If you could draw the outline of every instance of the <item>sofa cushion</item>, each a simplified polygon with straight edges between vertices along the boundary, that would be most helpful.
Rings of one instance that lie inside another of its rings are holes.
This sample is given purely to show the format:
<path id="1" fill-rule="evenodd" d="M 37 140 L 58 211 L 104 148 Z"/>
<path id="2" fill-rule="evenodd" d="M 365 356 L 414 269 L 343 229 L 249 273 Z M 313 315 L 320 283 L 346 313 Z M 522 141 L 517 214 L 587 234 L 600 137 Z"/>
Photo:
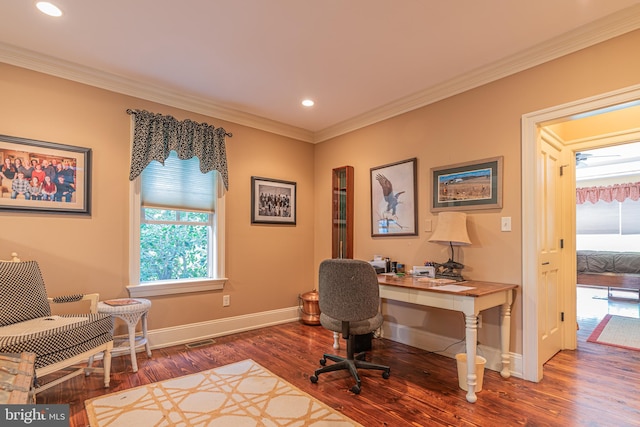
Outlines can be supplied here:
<path id="1" fill-rule="evenodd" d="M 640 253 L 636 252 L 595 251 L 591 250 L 582 250 L 577 252 L 577 273 L 594 273 L 599 274 L 603 273 L 626 274 L 640 274 Z"/>
<path id="2" fill-rule="evenodd" d="M 36 261 L 14 262 L 0 262 L 0 327 L 36 318 L 49 316 L 51 312 L 42 275 Z"/>
<path id="3" fill-rule="evenodd" d="M 12 353 L 31 352 L 37 355 L 35 365 L 37 369 L 82 353 L 112 340 L 113 318 L 107 314 L 86 314 L 76 315 L 49 316 L 17 323 L 0 328 L 0 353 Z"/>

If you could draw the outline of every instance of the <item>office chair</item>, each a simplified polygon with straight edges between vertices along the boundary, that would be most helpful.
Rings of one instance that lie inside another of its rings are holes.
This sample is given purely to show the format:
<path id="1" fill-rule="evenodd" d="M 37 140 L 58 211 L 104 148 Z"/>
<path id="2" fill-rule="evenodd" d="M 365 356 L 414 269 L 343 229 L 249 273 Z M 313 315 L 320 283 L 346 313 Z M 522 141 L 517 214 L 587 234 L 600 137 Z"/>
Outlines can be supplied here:
<path id="1" fill-rule="evenodd" d="M 366 369 L 383 370 L 382 377 L 388 380 L 390 373 L 390 367 L 371 363 L 364 361 L 364 352 L 355 355 L 354 336 L 368 334 L 378 329 L 383 324 L 383 317 L 379 310 L 379 291 L 377 278 L 374 268 L 368 263 L 364 261 L 348 259 L 328 259 L 321 263 L 319 269 L 319 294 L 320 322 L 323 327 L 334 332 L 340 332 L 347 342 L 347 358 L 325 353 L 319 363 L 324 367 L 316 370 L 310 378 L 311 383 L 317 383 L 319 374 L 340 370 L 348 370 L 357 382 L 351 389 L 352 393 L 359 394 L 361 390 L 361 381 L 357 369 Z M 325 367 L 328 359 L 337 363 Z"/>

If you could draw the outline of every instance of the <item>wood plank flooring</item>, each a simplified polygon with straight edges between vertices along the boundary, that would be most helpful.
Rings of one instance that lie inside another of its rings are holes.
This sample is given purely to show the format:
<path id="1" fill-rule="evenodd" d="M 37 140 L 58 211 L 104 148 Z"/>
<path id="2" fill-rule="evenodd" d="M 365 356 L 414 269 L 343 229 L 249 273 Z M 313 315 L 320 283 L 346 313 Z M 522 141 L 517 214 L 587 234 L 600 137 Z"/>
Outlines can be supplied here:
<path id="1" fill-rule="evenodd" d="M 312 384 L 308 378 L 319 365 L 318 360 L 324 352 L 334 353 L 331 334 L 319 326 L 310 326 L 295 322 L 217 338 L 213 344 L 191 349 L 180 346 L 154 350 L 151 360 L 142 352 L 138 354 L 139 372 L 132 374 L 128 356 L 120 356 L 113 359 L 111 388 L 104 390 L 99 375 L 76 378 L 37 395 L 37 404 L 69 403 L 71 412 L 71 426 L 87 426 L 84 401 L 89 398 L 207 369 L 250 358 L 299 388 L 366 426 L 640 426 L 640 352 L 585 342 L 590 332 L 598 323 L 597 315 L 580 318 L 579 350 L 560 352 L 545 365 L 544 379 L 538 384 L 516 378 L 502 379 L 498 372 L 486 370 L 483 387 L 475 404 L 466 402 L 465 392 L 458 387 L 456 364 L 453 359 L 383 339 L 375 339 L 367 360 L 391 365 L 391 377 L 385 381 L 379 372 L 362 372 L 362 392 L 357 396 L 348 391 L 354 382 L 345 371 L 321 375 L 318 384 Z M 636 302 L 629 310 L 639 310 Z"/>

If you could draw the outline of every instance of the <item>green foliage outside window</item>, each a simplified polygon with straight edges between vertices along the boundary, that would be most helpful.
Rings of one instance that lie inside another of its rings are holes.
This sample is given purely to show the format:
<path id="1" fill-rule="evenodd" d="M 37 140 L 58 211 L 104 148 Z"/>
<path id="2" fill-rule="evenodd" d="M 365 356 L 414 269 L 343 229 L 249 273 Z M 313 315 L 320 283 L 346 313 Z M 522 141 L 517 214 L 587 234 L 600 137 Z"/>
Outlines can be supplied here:
<path id="1" fill-rule="evenodd" d="M 141 224 L 140 269 L 140 282 L 146 282 L 162 280 L 173 280 L 208 277 L 208 263 L 209 233 L 210 227 L 206 222 L 209 218 L 209 214 L 145 208 L 144 213 L 145 221 Z"/>

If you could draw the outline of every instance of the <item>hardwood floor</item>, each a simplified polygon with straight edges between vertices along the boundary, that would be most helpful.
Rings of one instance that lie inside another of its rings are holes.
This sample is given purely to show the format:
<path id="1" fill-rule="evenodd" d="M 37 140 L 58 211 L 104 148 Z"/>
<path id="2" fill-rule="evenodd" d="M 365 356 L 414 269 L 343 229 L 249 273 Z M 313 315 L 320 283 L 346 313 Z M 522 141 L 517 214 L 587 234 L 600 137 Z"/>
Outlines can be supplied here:
<path id="1" fill-rule="evenodd" d="M 367 359 L 391 366 L 391 377 L 385 381 L 379 372 L 362 372 L 362 393 L 356 396 L 349 391 L 353 381 L 345 371 L 323 374 L 316 385 L 308 381 L 324 351 L 332 353 L 332 335 L 321 327 L 292 323 L 216 338 L 212 344 L 192 349 L 181 346 L 153 350 L 153 357 L 149 360 L 143 352 L 138 354 L 139 372 L 131 374 L 129 357 L 121 356 L 113 359 L 111 388 L 103 389 L 100 375 L 76 378 L 37 395 L 37 404 L 69 403 L 71 412 L 71 426 L 87 426 L 84 400 L 96 396 L 195 372 L 250 358 L 299 388 L 366 426 L 640 426 L 640 352 L 585 342 L 603 314 L 581 313 L 578 351 L 561 351 L 545 365 L 544 379 L 538 384 L 516 378 L 502 379 L 498 372 L 486 370 L 483 387 L 476 404 L 466 402 L 465 392 L 458 387 L 456 364 L 453 359 L 383 339 L 375 339 Z M 608 311 L 620 309 L 638 315 L 638 303 L 621 301 L 613 310 L 609 304 L 586 296 Z"/>

